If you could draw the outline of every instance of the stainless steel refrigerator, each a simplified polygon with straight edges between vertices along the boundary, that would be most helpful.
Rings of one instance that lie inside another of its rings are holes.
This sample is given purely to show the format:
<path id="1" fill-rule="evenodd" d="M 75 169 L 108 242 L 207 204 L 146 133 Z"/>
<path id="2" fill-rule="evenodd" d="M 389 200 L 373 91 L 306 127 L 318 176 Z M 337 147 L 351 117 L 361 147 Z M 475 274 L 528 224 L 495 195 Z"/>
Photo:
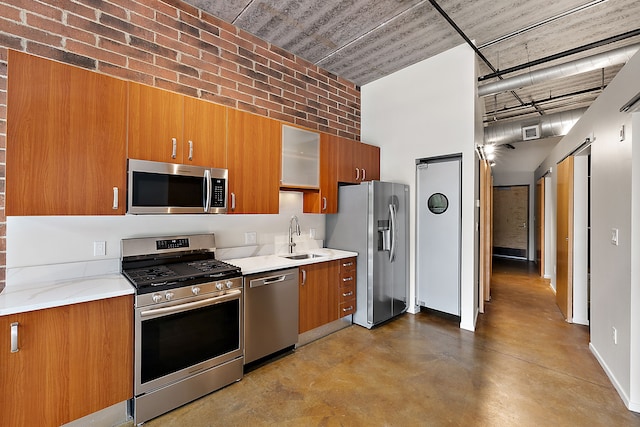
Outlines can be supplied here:
<path id="1" fill-rule="evenodd" d="M 326 215 L 326 247 L 358 252 L 357 261 L 356 311 L 353 315 L 353 323 L 370 328 L 406 311 L 408 307 L 409 287 L 408 263 L 409 243 L 408 238 L 409 206 L 409 189 L 408 185 L 376 181 L 370 181 L 357 185 L 343 186 L 339 188 L 338 214 Z"/>

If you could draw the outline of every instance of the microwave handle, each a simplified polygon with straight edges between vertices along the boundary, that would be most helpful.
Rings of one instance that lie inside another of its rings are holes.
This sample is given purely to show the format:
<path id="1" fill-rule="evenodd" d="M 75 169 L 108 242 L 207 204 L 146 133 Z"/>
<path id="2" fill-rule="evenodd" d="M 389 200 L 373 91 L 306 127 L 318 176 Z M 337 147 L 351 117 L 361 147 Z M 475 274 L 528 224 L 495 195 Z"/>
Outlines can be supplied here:
<path id="1" fill-rule="evenodd" d="M 205 189 L 206 197 L 205 195 L 204 207 L 204 211 L 205 213 L 209 212 L 211 205 L 211 192 L 212 194 L 211 185 L 211 172 L 208 168 L 204 172 Z"/>

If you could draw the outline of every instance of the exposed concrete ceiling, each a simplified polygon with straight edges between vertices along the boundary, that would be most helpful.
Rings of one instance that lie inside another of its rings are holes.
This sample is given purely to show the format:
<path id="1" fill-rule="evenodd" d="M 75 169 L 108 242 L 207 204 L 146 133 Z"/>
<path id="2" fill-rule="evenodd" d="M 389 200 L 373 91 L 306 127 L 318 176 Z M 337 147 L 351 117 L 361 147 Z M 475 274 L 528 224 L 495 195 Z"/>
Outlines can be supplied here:
<path id="1" fill-rule="evenodd" d="M 195 6 L 269 42 L 295 54 L 359 85 L 363 85 L 464 43 L 464 36 L 475 42 L 484 58 L 497 70 L 504 70 L 633 31 L 632 36 L 560 58 L 503 75 L 507 78 L 640 42 L 640 1 L 636 0 L 392 0 L 338 0 L 316 1 L 286 0 L 184 0 Z M 615 65 L 570 77 L 485 97 L 485 122 L 501 122 L 526 118 L 589 106 L 623 65 Z M 493 72 L 487 64 L 479 59 L 479 77 L 485 76 Z M 480 84 L 496 81 L 496 77 L 484 80 Z"/>

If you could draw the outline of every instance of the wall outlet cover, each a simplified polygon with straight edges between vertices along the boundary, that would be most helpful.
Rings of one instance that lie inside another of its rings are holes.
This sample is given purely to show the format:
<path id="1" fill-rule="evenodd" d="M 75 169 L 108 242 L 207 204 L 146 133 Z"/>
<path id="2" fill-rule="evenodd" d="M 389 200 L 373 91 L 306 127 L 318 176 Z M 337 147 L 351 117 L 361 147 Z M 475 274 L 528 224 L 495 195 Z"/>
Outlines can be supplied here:
<path id="1" fill-rule="evenodd" d="M 256 244 L 257 242 L 257 233 L 255 232 L 245 232 L 245 244 L 249 245 Z"/>

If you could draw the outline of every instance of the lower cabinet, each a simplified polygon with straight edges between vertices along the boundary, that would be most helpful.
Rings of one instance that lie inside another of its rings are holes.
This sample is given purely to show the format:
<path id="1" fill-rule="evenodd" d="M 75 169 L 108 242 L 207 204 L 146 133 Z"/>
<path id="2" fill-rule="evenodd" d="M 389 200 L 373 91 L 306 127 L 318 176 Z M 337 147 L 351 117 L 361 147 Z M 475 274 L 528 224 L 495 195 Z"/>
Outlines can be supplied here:
<path id="1" fill-rule="evenodd" d="M 321 326 L 353 313 L 355 309 L 355 257 L 350 259 L 330 261 L 306 265 L 299 267 L 299 284 L 300 288 L 299 297 L 299 333 L 303 333 Z"/>
<path id="2" fill-rule="evenodd" d="M 0 424 L 10 426 L 59 426 L 133 397 L 133 296 L 124 296 L 4 316 L 0 316 L 0 379 Z M 10 337 L 12 328 L 18 332 L 17 351 L 12 353 Z"/>

